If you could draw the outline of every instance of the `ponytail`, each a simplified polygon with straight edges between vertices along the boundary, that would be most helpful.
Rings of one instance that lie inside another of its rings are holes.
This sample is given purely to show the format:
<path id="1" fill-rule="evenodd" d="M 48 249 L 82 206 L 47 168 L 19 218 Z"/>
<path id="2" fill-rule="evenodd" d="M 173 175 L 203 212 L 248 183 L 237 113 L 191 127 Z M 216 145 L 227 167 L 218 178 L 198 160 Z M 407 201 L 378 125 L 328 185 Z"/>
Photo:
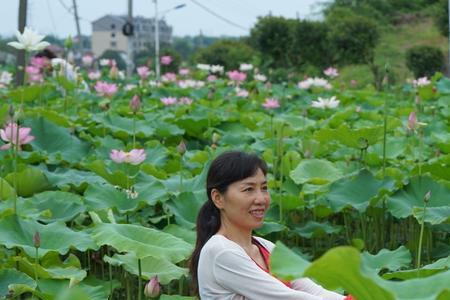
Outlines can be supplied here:
<path id="1" fill-rule="evenodd" d="M 190 271 L 193 280 L 195 292 L 198 296 L 198 276 L 197 272 L 199 259 L 201 250 L 206 242 L 219 230 L 221 224 L 220 219 L 220 213 L 219 209 L 215 206 L 211 199 L 210 199 L 204 203 L 200 210 L 198 214 L 196 225 L 197 237 L 195 248 L 192 254 L 190 261 Z"/>

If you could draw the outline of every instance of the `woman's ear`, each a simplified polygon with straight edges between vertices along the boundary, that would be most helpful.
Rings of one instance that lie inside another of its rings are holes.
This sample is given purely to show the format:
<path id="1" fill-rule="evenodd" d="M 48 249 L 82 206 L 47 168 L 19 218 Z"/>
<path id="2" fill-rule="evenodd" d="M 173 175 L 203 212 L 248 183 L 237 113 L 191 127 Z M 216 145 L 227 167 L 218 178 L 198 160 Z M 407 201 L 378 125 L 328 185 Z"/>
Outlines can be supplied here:
<path id="1" fill-rule="evenodd" d="M 224 205 L 224 201 L 223 196 L 217 189 L 212 189 L 211 192 L 211 198 L 213 202 L 218 209 L 222 209 Z"/>

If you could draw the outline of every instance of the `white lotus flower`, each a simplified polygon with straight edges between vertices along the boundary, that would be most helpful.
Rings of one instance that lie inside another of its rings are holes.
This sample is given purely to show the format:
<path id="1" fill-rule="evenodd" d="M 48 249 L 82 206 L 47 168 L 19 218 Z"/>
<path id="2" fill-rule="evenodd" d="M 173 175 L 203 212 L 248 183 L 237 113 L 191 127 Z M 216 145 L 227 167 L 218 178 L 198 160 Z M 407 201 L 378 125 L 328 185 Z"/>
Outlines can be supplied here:
<path id="1" fill-rule="evenodd" d="M 211 67 L 210 65 L 206 64 L 197 64 L 197 69 L 205 71 L 210 71 Z"/>
<path id="2" fill-rule="evenodd" d="M 24 32 L 22 34 L 17 30 L 16 35 L 18 41 L 9 42 L 8 45 L 20 50 L 24 49 L 24 50 L 29 52 L 32 51 L 39 51 L 45 48 L 51 44 L 45 41 L 41 41 L 46 37 L 44 35 L 40 35 L 36 32 L 25 26 Z"/>
<path id="3" fill-rule="evenodd" d="M 324 98 L 318 97 L 318 100 L 316 101 L 312 101 L 311 106 L 317 108 L 325 109 L 330 108 L 335 108 L 339 105 L 340 101 L 335 98 L 337 97 L 334 96 L 330 98 Z"/>
<path id="4" fill-rule="evenodd" d="M 253 65 L 251 64 L 241 63 L 243 64 L 240 64 L 239 70 L 242 71 L 249 71 L 253 69 Z"/>
<path id="5" fill-rule="evenodd" d="M 224 71 L 224 67 L 220 65 L 211 65 L 210 68 L 210 72 L 214 74 L 216 73 L 218 74 L 222 74 Z"/>
<path id="6" fill-rule="evenodd" d="M 426 77 L 422 77 L 415 80 L 413 80 L 413 86 L 416 87 L 420 87 L 425 86 L 431 84 L 431 81 L 425 76 Z"/>
<path id="7" fill-rule="evenodd" d="M 265 75 L 261 74 L 256 74 L 255 76 L 254 74 L 254 79 L 259 81 L 264 82 L 268 79 L 267 78 Z"/>
<path id="8" fill-rule="evenodd" d="M 9 85 L 12 80 L 12 73 L 5 71 L 4 71 L 0 73 L 0 87 Z"/>

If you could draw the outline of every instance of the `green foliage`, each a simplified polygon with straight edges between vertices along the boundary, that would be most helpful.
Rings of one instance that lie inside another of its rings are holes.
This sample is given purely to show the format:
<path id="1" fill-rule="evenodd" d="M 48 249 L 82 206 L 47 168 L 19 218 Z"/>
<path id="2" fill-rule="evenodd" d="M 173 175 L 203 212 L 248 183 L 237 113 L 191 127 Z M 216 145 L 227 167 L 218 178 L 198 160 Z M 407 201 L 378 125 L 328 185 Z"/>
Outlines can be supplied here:
<path id="1" fill-rule="evenodd" d="M 435 72 L 442 71 L 444 62 L 444 55 L 440 49 L 432 46 L 416 46 L 409 49 L 406 53 L 406 59 L 408 68 L 413 72 L 416 78 L 425 76 L 429 77 L 433 76 Z"/>
<path id="2" fill-rule="evenodd" d="M 438 2 L 437 9 L 435 9 L 434 18 L 435 23 L 439 31 L 442 35 L 447 37 L 449 33 L 449 21 L 448 16 L 449 12 L 448 1 L 446 0 L 438 0 Z"/>
<path id="3" fill-rule="evenodd" d="M 265 16 L 258 19 L 258 21 L 251 30 L 250 37 L 250 42 L 253 47 L 260 52 L 267 65 L 273 67 L 281 67 L 290 68 L 295 60 L 293 58 L 291 48 L 292 50 L 294 24 L 298 21 L 290 19 L 286 19 L 282 17 Z"/>
<path id="4" fill-rule="evenodd" d="M 249 63 L 252 59 L 255 54 L 254 50 L 246 43 L 243 41 L 235 40 L 231 40 L 223 39 L 225 40 L 220 40 L 209 46 L 198 51 L 193 60 L 198 63 L 205 63 L 215 65 L 221 65 L 225 67 L 225 69 L 231 70 L 232 69 L 237 69 L 241 63 Z"/>
<path id="5" fill-rule="evenodd" d="M 326 19 L 330 27 L 329 36 L 330 43 L 334 53 L 334 59 L 340 64 L 346 64 L 369 63 L 373 61 L 375 53 L 374 50 L 379 40 L 379 30 L 377 25 L 372 19 L 361 16 L 348 14 L 346 17 L 338 18 L 336 16 Z"/>

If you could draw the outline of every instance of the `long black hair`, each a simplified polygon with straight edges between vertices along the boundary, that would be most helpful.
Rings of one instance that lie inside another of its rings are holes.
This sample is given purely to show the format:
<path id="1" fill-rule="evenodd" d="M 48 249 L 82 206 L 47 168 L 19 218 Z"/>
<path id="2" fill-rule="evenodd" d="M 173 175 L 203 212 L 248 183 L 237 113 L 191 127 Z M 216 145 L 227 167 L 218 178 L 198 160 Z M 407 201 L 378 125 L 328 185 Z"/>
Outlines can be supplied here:
<path id="1" fill-rule="evenodd" d="M 196 224 L 197 238 L 195 247 L 190 260 L 190 272 L 192 276 L 195 291 L 198 295 L 198 277 L 197 271 L 200 253 L 203 246 L 220 228 L 221 224 L 220 215 L 220 211 L 213 202 L 211 196 L 211 191 L 216 188 L 222 195 L 226 192 L 229 185 L 233 183 L 255 175 L 259 168 L 266 176 L 267 170 L 267 166 L 265 162 L 255 154 L 251 154 L 240 151 L 229 151 L 221 154 L 213 160 L 208 171 L 206 186 L 207 200 L 201 208 L 198 214 Z"/>

